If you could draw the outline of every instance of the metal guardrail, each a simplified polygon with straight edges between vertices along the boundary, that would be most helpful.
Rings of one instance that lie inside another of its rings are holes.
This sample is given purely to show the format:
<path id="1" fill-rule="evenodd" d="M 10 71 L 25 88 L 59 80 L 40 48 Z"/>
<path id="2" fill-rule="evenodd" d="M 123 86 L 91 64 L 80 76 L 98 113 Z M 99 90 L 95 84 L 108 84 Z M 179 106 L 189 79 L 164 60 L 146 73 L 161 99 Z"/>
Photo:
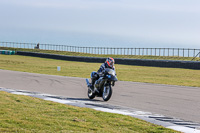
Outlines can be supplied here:
<path id="1" fill-rule="evenodd" d="M 52 50 L 60 51 L 75 52 L 92 54 L 111 55 L 128 55 L 147 56 L 167 56 L 186 57 L 195 57 L 200 51 L 200 49 L 179 48 L 120 48 L 102 47 L 81 47 L 77 46 L 61 45 L 47 44 L 31 43 L 27 43 L 9 42 L 0 42 L 0 47 L 18 48 L 33 49 Z M 199 56 L 200 58 L 200 53 Z"/>
<path id="2" fill-rule="evenodd" d="M 118 64 L 131 65 L 144 66 L 159 67 L 176 68 L 194 69 L 196 69 L 200 70 L 200 62 L 196 61 L 187 61 L 169 60 L 159 60 L 141 59 L 131 59 L 119 58 L 115 58 L 115 62 Z M 18 55 L 29 56 L 44 58 L 55 59 L 71 61 L 87 62 L 100 63 L 104 62 L 106 58 L 98 57 L 90 57 L 72 56 L 60 55 L 52 54 L 42 53 L 30 52 L 18 51 L 17 53 Z"/>

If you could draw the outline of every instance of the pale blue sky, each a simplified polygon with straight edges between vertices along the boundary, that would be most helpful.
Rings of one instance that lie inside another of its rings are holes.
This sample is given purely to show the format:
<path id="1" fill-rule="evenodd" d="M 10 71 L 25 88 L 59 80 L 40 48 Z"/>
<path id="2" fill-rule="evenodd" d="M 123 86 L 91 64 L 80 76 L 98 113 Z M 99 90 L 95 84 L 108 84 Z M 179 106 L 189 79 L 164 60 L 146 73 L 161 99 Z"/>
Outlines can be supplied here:
<path id="1" fill-rule="evenodd" d="M 45 43 L 63 44 L 81 46 L 91 46 L 95 45 L 106 46 L 129 47 L 175 47 L 196 48 L 200 48 L 200 0 L 0 0 L 0 41 L 36 42 Z"/>

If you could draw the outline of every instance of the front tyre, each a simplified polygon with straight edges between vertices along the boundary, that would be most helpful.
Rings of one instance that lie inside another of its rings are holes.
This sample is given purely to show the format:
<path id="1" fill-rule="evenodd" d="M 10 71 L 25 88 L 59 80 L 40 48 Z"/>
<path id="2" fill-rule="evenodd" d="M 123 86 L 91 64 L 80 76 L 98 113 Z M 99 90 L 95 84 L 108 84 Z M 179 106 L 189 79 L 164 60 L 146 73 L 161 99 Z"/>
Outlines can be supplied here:
<path id="1" fill-rule="evenodd" d="M 88 95 L 89 99 L 94 99 L 95 95 L 91 89 L 92 88 L 88 87 Z"/>
<path id="2" fill-rule="evenodd" d="M 109 86 L 104 86 L 103 93 L 102 97 L 104 101 L 108 101 L 111 97 L 112 93 L 112 89 L 110 84 Z"/>

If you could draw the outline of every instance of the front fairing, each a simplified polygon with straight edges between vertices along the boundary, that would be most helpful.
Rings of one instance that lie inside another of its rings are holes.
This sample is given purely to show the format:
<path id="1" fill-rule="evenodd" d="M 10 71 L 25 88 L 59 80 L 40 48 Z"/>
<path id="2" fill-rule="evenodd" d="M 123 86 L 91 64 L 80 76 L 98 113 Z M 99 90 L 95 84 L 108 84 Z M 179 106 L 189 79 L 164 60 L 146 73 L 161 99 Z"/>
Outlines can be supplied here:
<path id="1" fill-rule="evenodd" d="M 115 81 L 118 81 L 117 77 L 116 76 L 111 80 Z"/>
<path id="2" fill-rule="evenodd" d="M 107 77 L 111 77 L 107 79 L 110 81 L 117 81 L 118 80 L 116 76 L 111 75 Z"/>
<path id="3" fill-rule="evenodd" d="M 117 81 L 118 80 L 116 76 L 116 74 L 114 70 L 110 69 L 107 68 L 106 71 L 106 77 L 108 81 Z"/>

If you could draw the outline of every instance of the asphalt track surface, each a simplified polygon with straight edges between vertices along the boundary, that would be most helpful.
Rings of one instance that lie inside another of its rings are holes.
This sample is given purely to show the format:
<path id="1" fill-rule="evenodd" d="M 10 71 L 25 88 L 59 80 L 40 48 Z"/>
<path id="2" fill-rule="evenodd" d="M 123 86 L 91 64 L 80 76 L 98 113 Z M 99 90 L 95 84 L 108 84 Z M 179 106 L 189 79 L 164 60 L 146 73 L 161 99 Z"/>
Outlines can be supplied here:
<path id="1" fill-rule="evenodd" d="M 113 105 L 117 105 L 141 110 L 157 114 L 161 114 L 166 116 L 173 117 L 187 121 L 190 121 L 200 123 L 200 87 L 187 87 L 181 86 L 165 85 L 145 83 L 118 81 L 113 88 L 113 94 L 111 98 L 107 103 Z M 45 93 L 55 95 L 63 96 L 74 99 L 88 99 L 87 94 L 87 89 L 86 84 L 84 78 L 80 78 L 60 76 L 55 76 L 49 75 L 28 73 L 24 72 L 20 72 L 4 70 L 0 70 L 0 87 L 15 89 L 20 90 L 25 90 L 34 92 Z M 99 98 L 94 98 L 99 102 L 104 102 L 101 98 L 97 97 Z"/>

